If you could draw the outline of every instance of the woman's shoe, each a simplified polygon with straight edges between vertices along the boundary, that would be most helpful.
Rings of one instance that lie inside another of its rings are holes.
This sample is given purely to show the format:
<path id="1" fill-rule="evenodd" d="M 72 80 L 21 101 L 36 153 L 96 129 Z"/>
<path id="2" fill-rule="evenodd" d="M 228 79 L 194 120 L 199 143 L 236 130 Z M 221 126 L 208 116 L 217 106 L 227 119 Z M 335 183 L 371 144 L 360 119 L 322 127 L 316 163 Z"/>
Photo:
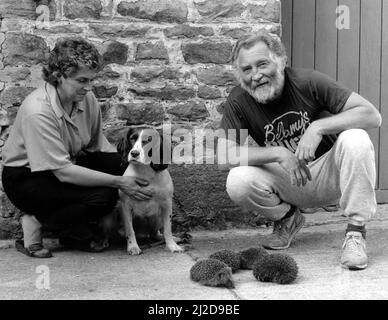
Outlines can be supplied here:
<path id="1" fill-rule="evenodd" d="M 25 248 L 23 240 L 16 240 L 15 243 L 15 248 L 20 252 L 30 257 L 41 258 L 48 258 L 52 257 L 52 255 L 51 251 L 43 247 L 44 246 L 40 243 L 35 244 L 31 245 L 27 248 Z"/>

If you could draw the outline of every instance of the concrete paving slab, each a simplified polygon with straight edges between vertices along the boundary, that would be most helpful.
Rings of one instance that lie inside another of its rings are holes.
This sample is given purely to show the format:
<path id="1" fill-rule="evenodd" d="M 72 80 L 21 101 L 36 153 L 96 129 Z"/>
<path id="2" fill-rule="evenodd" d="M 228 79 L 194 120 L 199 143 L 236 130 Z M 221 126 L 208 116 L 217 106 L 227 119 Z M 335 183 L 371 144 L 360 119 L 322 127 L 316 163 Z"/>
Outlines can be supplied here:
<path id="1" fill-rule="evenodd" d="M 187 251 L 181 254 L 173 254 L 164 250 L 164 246 L 147 249 L 139 256 L 128 256 L 122 247 L 115 247 L 103 253 L 97 254 L 60 250 L 54 251 L 54 259 L 37 259 L 29 258 L 16 251 L 13 246 L 13 241 L 0 241 L 0 299 L 71 299 L 81 300 L 92 299 L 169 300 L 217 300 L 316 299 L 377 299 L 388 300 L 388 229 L 387 206 L 379 206 L 379 212 L 368 225 L 367 241 L 370 261 L 368 269 L 361 271 L 351 271 L 340 268 L 339 263 L 342 242 L 347 221 L 340 212 L 332 213 L 324 212 L 306 215 L 307 221 L 306 225 L 297 236 L 291 248 L 281 251 L 290 255 L 295 259 L 299 267 L 299 276 L 293 284 L 283 285 L 258 282 L 249 270 L 239 271 L 233 275 L 236 285 L 236 289 L 214 288 L 202 286 L 190 280 L 189 275 L 190 269 L 197 259 L 208 257 L 211 253 L 223 249 L 239 250 L 259 244 L 262 236 L 271 232 L 271 228 L 261 227 L 253 229 L 231 229 L 223 231 L 200 231 L 192 232 L 193 240 Z M 50 280 L 49 289 L 37 288 L 43 284 L 41 271 L 49 270 Z"/>
<path id="2" fill-rule="evenodd" d="M 375 221 L 369 224 L 367 236 L 368 244 L 369 265 L 367 269 L 359 271 L 351 271 L 342 268 L 339 264 L 345 224 L 318 226 L 308 227 L 301 230 L 290 249 L 279 251 L 267 251 L 271 253 L 286 253 L 293 257 L 297 263 L 299 268 L 298 279 L 290 285 L 282 285 L 271 283 L 265 283 L 257 281 L 250 270 L 239 270 L 233 276 L 236 287 L 233 291 L 241 299 L 253 300 L 282 299 L 290 300 L 297 299 L 310 300 L 323 299 L 338 300 L 355 299 L 366 300 L 379 299 L 388 300 L 388 231 L 388 221 Z M 193 243 L 194 249 L 190 253 L 194 259 L 205 258 L 215 251 L 226 249 L 238 251 L 251 246 L 257 246 L 260 242 L 260 238 L 269 232 L 265 229 L 247 232 L 230 230 L 223 232 L 219 232 L 217 237 L 209 233 L 203 233 L 197 236 Z"/>
<path id="3" fill-rule="evenodd" d="M 7 299 L 129 299 L 153 300 L 164 299 L 170 300 L 191 299 L 216 299 L 231 300 L 235 299 L 233 293 L 227 290 L 205 287 L 193 282 L 189 278 L 189 271 L 194 262 L 188 254 L 174 254 L 166 252 L 162 247 L 147 249 L 144 254 L 137 256 L 129 256 L 122 250 L 110 250 L 104 253 L 96 254 L 72 251 L 60 251 L 54 252 L 54 258 L 46 259 L 34 259 L 24 256 L 13 249 L 0 250 L 0 300 Z M 38 266 L 49 267 L 50 285 L 49 290 L 37 288 L 36 283 L 43 284 L 39 277 L 42 273 L 36 273 Z"/>

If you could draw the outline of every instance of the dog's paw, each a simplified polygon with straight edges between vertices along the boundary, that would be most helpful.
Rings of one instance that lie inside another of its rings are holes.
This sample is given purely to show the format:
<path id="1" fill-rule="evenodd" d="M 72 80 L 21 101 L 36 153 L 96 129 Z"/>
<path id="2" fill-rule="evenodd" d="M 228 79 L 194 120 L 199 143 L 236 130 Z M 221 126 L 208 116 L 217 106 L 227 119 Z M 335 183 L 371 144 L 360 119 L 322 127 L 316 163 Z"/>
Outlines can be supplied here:
<path id="1" fill-rule="evenodd" d="M 184 247 L 180 246 L 175 243 L 171 243 L 173 244 L 168 244 L 165 248 L 171 252 L 176 253 L 180 253 L 185 251 Z"/>
<path id="2" fill-rule="evenodd" d="M 128 245 L 127 249 L 127 253 L 130 255 L 138 255 L 142 253 L 142 250 L 137 246 L 133 246 L 129 247 Z"/>

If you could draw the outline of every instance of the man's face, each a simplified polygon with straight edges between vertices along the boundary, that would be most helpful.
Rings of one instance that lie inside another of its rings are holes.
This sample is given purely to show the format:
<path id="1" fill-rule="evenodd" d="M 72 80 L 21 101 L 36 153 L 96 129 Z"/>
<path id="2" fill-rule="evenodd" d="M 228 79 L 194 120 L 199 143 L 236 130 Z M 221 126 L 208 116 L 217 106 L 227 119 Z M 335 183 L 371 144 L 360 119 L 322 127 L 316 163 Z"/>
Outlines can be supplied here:
<path id="1" fill-rule="evenodd" d="M 272 101 L 280 96 L 284 85 L 284 72 L 285 62 L 281 58 L 277 58 L 268 48 L 266 44 L 262 42 L 259 42 L 252 47 L 248 49 L 241 48 L 237 59 L 238 73 L 241 87 L 247 91 L 260 103 L 265 104 Z"/>

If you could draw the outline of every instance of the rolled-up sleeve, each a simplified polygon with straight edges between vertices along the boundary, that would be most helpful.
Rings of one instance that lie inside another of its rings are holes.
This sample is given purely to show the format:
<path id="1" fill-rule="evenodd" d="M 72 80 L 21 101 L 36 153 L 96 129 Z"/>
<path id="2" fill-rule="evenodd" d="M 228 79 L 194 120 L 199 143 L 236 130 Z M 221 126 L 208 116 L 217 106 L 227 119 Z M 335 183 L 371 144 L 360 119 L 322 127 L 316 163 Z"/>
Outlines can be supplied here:
<path id="1" fill-rule="evenodd" d="M 25 142 L 25 146 L 30 168 L 32 172 L 37 171 L 53 170 L 67 167 L 72 165 L 69 153 L 66 149 L 60 134 L 59 127 L 51 117 L 43 113 L 34 113 L 25 118 L 22 124 L 22 130 Z"/>

